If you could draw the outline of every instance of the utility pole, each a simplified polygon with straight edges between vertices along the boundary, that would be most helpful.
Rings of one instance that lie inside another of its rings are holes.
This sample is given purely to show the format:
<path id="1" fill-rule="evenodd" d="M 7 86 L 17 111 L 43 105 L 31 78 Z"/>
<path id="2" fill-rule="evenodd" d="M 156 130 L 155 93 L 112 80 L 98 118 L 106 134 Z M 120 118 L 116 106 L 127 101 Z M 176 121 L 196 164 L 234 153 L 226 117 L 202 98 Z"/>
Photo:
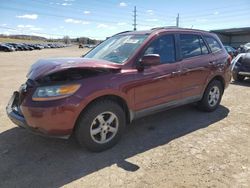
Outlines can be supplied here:
<path id="1" fill-rule="evenodd" d="M 133 22 L 134 30 L 134 31 L 138 30 L 136 29 L 137 23 L 137 13 L 136 6 L 134 6 L 134 9 L 133 14 L 134 12 L 133 19 L 134 17 L 133 21 L 134 23 Z"/>
<path id="2" fill-rule="evenodd" d="M 178 29 L 179 26 L 179 12 L 176 18 L 176 26 Z"/>

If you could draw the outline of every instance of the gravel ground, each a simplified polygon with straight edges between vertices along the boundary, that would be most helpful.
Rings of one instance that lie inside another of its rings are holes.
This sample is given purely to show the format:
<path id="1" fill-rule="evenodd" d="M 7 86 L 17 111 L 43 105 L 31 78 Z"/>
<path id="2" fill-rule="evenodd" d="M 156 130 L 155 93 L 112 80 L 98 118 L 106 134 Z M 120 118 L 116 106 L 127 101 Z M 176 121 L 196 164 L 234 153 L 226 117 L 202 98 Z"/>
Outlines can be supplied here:
<path id="1" fill-rule="evenodd" d="M 48 49 L 39 51 L 25 52 L 0 53 L 0 93 L 2 97 L 0 101 L 0 187 L 70 187 L 146 187 L 233 187 L 250 187 L 250 79 L 240 83 L 231 83 L 229 88 L 225 91 L 221 105 L 214 113 L 206 113 L 198 111 L 193 105 L 189 105 L 153 115 L 136 121 L 129 126 L 122 140 L 113 149 L 100 153 L 92 153 L 79 147 L 73 139 L 68 140 L 50 139 L 33 135 L 17 127 L 7 119 L 5 107 L 13 91 L 17 89 L 25 81 L 25 77 L 30 65 L 40 58 L 68 56 L 79 56 L 85 52 L 74 47 L 59 49 Z"/>

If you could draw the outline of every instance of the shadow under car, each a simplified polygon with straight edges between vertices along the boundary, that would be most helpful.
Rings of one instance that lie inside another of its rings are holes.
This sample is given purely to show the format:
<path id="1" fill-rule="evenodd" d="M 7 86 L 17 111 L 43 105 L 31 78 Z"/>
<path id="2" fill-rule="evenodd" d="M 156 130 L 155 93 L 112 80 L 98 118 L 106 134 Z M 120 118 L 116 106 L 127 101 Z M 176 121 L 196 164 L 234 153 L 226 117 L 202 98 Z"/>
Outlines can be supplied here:
<path id="1" fill-rule="evenodd" d="M 30 134 L 26 131 L 19 128 L 13 128 L 0 134 L 0 187 L 59 187 L 109 166 L 115 164 L 119 167 L 132 172 L 137 170 L 141 167 L 125 160 L 136 155 L 165 144 L 173 140 L 197 130 L 207 127 L 227 117 L 229 109 L 221 105 L 215 112 L 209 113 L 199 112 L 191 105 L 187 105 L 182 107 L 158 113 L 136 121 L 129 125 L 121 141 L 114 147 L 101 153 L 92 153 L 87 150 L 81 148 L 75 143 L 74 139 L 67 140 L 53 139 L 49 139 Z"/>

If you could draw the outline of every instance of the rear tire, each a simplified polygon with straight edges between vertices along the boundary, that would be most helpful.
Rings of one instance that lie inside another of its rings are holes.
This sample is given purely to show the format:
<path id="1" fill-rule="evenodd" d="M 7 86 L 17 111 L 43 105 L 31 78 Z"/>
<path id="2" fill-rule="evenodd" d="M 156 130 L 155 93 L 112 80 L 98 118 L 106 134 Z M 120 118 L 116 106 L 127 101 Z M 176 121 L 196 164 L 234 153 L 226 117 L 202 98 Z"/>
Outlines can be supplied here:
<path id="1" fill-rule="evenodd" d="M 81 146 L 85 146 L 88 149 L 92 151 L 99 152 L 110 148 L 114 146 L 118 142 L 122 135 L 124 131 L 125 127 L 125 114 L 122 108 L 118 104 L 113 101 L 109 100 L 100 100 L 95 102 L 88 107 L 80 116 L 76 126 L 77 126 L 75 132 L 76 138 L 78 142 Z"/>
<path id="2" fill-rule="evenodd" d="M 198 108 L 203 111 L 210 112 L 216 110 L 220 103 L 222 95 L 223 95 L 223 87 L 221 82 L 217 80 L 214 80 L 210 82 L 205 90 L 204 95 L 203 93 L 203 98 L 198 103 Z"/>
<path id="3" fill-rule="evenodd" d="M 234 80 L 237 81 L 243 81 L 245 78 L 245 76 L 240 75 L 236 73 L 232 73 L 234 74 L 232 75 Z"/>

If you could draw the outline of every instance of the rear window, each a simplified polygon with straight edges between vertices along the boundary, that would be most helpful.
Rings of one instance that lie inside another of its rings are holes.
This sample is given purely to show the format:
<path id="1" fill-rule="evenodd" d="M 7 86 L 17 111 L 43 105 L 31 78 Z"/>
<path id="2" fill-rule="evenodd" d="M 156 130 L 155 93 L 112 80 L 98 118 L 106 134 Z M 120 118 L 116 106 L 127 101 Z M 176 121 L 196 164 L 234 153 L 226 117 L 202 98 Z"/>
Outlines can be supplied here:
<path id="1" fill-rule="evenodd" d="M 222 48 L 222 47 L 219 43 L 215 38 L 208 36 L 206 36 L 204 37 L 211 50 L 213 53 L 216 52 L 220 51 Z"/>
<path id="2" fill-rule="evenodd" d="M 180 46 L 181 50 L 182 58 L 187 58 L 201 55 L 202 54 L 201 44 L 201 40 L 200 36 L 196 35 L 188 34 L 180 34 Z M 202 48 L 204 48 L 204 52 L 206 51 L 206 47 L 203 42 L 203 46 Z"/>

